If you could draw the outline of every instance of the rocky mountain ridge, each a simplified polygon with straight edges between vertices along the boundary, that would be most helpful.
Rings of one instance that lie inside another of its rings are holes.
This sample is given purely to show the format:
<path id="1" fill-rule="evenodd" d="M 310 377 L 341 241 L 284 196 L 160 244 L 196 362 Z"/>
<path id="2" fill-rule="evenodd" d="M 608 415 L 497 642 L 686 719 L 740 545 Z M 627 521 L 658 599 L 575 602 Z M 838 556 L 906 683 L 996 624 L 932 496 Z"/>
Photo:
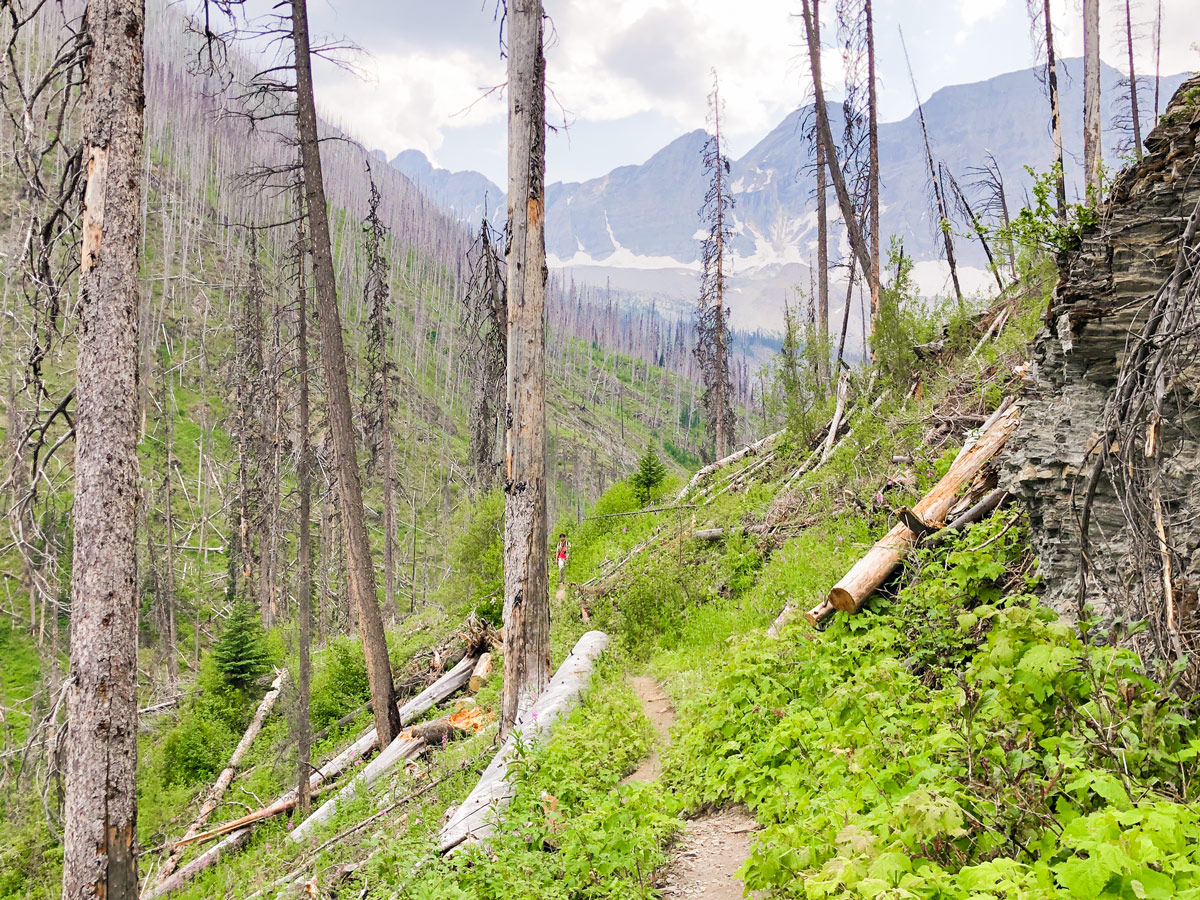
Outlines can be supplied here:
<path id="1" fill-rule="evenodd" d="M 641 165 L 620 166 L 604 176 L 577 183 L 553 183 L 547 189 L 547 247 L 552 267 L 571 270 L 576 279 L 691 300 L 698 268 L 697 212 L 705 188 L 699 153 L 706 135 L 699 129 L 676 138 Z M 810 259 L 815 258 L 816 219 L 811 176 L 813 157 L 805 132 L 812 106 L 796 109 L 742 157 L 732 161 L 735 240 L 732 308 L 741 327 L 779 327 L 784 293 L 794 285 L 808 286 Z M 972 173 L 992 153 L 1004 177 L 1011 207 L 1020 207 L 1032 180 L 1024 167 L 1047 170 L 1054 154 L 1046 118 L 1027 114 L 1047 106 L 1037 70 L 1025 69 L 973 84 L 949 86 L 938 90 L 923 104 L 934 153 L 967 190 Z M 927 171 L 919 123 L 915 112 L 901 121 L 880 124 L 883 246 L 894 234 L 917 263 L 916 274 L 926 294 L 945 290 L 946 272 L 927 198 Z M 390 162 L 460 217 L 477 223 L 487 196 L 489 209 L 502 218 L 503 191 L 479 173 L 436 170 L 420 152 L 405 151 Z M 1068 183 L 1077 184 L 1082 143 L 1082 98 L 1081 59 L 1062 60 L 1061 76 Z M 1106 65 L 1102 73 L 1105 120 L 1105 158 L 1114 169 L 1128 138 L 1117 126 L 1123 104 L 1120 72 Z M 971 290 L 990 283 L 979 244 L 964 237 L 958 241 L 964 285 Z M 1143 87 L 1138 96 L 1144 122 L 1154 121 L 1153 93 Z M 1169 98 L 1184 76 L 1163 77 L 1160 94 Z M 830 109 L 834 132 L 841 133 L 841 106 Z M 840 224 L 834 224 L 834 248 L 845 243 Z"/>

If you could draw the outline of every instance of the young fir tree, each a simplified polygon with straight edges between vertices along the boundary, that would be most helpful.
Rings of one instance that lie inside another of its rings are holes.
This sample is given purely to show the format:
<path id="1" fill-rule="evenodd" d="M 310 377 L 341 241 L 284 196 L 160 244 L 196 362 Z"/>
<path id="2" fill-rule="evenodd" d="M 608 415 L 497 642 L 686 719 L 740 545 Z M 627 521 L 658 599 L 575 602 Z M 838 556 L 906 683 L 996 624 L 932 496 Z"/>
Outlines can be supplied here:
<path id="1" fill-rule="evenodd" d="M 646 452 L 640 459 L 638 469 L 629 477 L 630 484 L 639 503 L 644 504 L 648 502 L 654 489 L 660 485 L 666 476 L 667 472 L 666 468 L 651 445 L 647 445 Z"/>
<path id="2" fill-rule="evenodd" d="M 729 360 L 728 311 L 724 304 L 725 282 L 725 258 L 731 234 L 727 214 L 734 204 L 729 185 L 730 164 L 721 147 L 719 86 L 714 72 L 714 86 L 709 100 L 714 129 L 705 142 L 702 152 L 703 166 L 710 183 L 700 213 L 708 229 L 701 248 L 702 275 L 696 315 L 697 341 L 694 353 L 700 368 L 704 386 L 703 402 L 706 415 L 706 425 L 715 460 L 727 456 L 735 421 L 732 405 L 733 391 Z"/>
<path id="3" fill-rule="evenodd" d="M 217 670 L 225 682 L 237 690 L 247 692 L 259 678 L 269 670 L 269 658 L 265 643 L 265 634 L 255 607 L 248 602 L 240 601 L 234 605 L 228 622 L 213 650 Z"/>

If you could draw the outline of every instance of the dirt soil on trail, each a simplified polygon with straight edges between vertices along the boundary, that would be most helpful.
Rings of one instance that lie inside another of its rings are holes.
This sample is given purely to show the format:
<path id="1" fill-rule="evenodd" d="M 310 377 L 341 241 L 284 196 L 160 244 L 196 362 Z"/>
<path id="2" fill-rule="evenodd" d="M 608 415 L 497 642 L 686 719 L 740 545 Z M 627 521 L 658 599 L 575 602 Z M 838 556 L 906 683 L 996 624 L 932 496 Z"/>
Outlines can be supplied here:
<path id="1" fill-rule="evenodd" d="M 688 822 L 675 851 L 675 857 L 663 882 L 662 893 L 664 898 L 702 898 L 706 900 L 744 900 L 744 884 L 734 875 L 750 854 L 752 833 L 759 828 L 758 823 L 739 808 L 730 808 Z"/>
<path id="2" fill-rule="evenodd" d="M 634 782 L 647 782 L 655 780 L 662 771 L 657 747 L 669 743 L 669 730 L 675 721 L 675 712 L 672 704 L 656 680 L 647 676 L 638 676 L 631 679 L 631 684 L 641 703 L 644 713 L 651 722 L 657 733 L 657 739 L 649 754 L 642 762 L 637 770 L 623 780 L 623 784 Z"/>
<path id="3" fill-rule="evenodd" d="M 751 834 L 760 827 L 742 808 L 731 808 L 689 821 L 673 852 L 673 859 L 663 878 L 662 893 L 666 898 L 694 898 L 698 900 L 743 900 L 744 884 L 734 875 L 751 852 Z M 661 765 L 657 748 L 670 742 L 669 730 L 676 720 L 674 708 L 658 682 L 646 675 L 630 678 L 630 682 L 641 703 L 644 713 L 657 731 L 657 742 L 636 771 L 625 778 L 623 783 L 652 781 L 661 774 Z"/>

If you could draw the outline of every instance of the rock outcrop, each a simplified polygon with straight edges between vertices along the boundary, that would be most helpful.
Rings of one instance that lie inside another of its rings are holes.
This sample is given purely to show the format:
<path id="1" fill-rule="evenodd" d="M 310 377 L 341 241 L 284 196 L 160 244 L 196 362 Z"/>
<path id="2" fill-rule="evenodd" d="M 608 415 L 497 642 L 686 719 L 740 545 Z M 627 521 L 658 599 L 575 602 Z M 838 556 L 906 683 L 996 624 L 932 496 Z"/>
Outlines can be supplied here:
<path id="1" fill-rule="evenodd" d="M 1200 367 L 1191 357 L 1173 362 L 1158 427 L 1145 422 L 1120 434 L 1140 436 L 1121 451 L 1113 431 L 1118 379 L 1129 376 L 1128 361 L 1166 284 L 1174 275 L 1187 223 L 1200 201 L 1200 77 L 1182 84 L 1146 144 L 1146 154 L 1119 175 L 1097 225 L 1084 234 L 1080 248 L 1069 256 L 1038 338 L 1022 398 L 1022 423 L 1010 441 L 1004 482 L 1030 512 L 1046 600 L 1068 619 L 1078 617 L 1082 600 L 1106 623 L 1164 619 L 1168 596 L 1175 623 L 1175 654 L 1197 644 L 1196 586 L 1200 578 Z M 1120 464 L 1117 481 L 1150 459 L 1169 552 L 1170 594 L 1165 590 L 1156 524 L 1131 511 L 1129 485 L 1114 483 L 1112 465 Z M 1095 481 L 1088 530 L 1088 575 L 1080 591 L 1080 524 L 1090 480 L 1107 445 L 1103 472 Z M 1157 648 L 1138 642 L 1154 655 L 1164 655 L 1161 639 Z M 1190 254 L 1185 259 L 1188 279 L 1195 276 Z M 1195 330 L 1180 346 L 1195 346 Z M 1155 445 L 1149 454 L 1143 444 L 1149 438 Z"/>

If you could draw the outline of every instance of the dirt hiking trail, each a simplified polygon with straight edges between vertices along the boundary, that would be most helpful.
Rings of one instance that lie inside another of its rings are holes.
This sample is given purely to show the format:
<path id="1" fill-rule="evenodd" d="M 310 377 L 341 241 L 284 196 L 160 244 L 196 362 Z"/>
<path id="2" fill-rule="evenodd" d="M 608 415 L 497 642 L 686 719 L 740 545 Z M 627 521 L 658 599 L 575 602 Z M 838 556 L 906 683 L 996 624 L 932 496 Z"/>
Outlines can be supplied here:
<path id="1" fill-rule="evenodd" d="M 709 900 L 743 900 L 744 884 L 734 875 L 750 854 L 751 834 L 759 825 L 740 808 L 731 808 L 688 821 L 674 851 L 674 857 L 666 872 L 662 887 L 663 897 Z M 676 720 L 673 705 L 657 681 L 647 675 L 630 678 L 630 683 L 641 703 L 643 711 L 657 732 L 657 741 L 636 771 L 626 777 L 622 783 L 654 781 L 662 773 L 658 748 L 670 742 L 670 729 Z"/>

